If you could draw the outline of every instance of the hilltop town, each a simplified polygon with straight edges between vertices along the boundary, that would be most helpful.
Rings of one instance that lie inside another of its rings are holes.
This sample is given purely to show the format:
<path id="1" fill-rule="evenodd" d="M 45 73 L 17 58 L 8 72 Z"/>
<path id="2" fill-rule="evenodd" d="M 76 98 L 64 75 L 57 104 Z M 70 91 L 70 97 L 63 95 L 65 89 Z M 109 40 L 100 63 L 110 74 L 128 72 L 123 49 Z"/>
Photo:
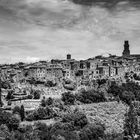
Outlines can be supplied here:
<path id="1" fill-rule="evenodd" d="M 121 56 L 112 55 L 104 56 L 100 55 L 95 57 L 84 60 L 76 60 L 72 58 L 71 54 L 67 54 L 66 59 L 62 60 L 57 59 L 53 59 L 49 61 L 41 61 L 33 63 L 25 63 L 21 62 L 14 64 L 6 64 L 0 65 L 0 74 L 1 80 L 0 91 L 0 106 L 1 104 L 0 113 L 0 138 L 6 139 L 8 133 L 8 138 L 13 137 L 13 139 L 20 140 L 22 136 L 25 139 L 31 140 L 27 136 L 31 135 L 27 133 L 27 126 L 31 126 L 30 132 L 32 132 L 31 138 L 35 133 L 37 135 L 35 140 L 58 140 L 59 135 L 66 139 L 64 135 L 72 134 L 71 140 L 83 140 L 88 136 L 82 132 L 89 128 L 90 128 L 93 136 L 97 135 L 95 140 L 114 140 L 114 136 L 123 138 L 126 134 L 125 129 L 129 129 L 127 125 L 127 116 L 130 117 L 133 109 L 132 102 L 137 108 L 137 116 L 140 116 L 139 110 L 140 88 L 139 82 L 140 80 L 140 55 L 130 53 L 129 45 L 129 41 L 124 41 L 124 49 Z M 140 125 L 139 121 L 140 117 L 137 117 L 136 121 L 131 123 Z M 46 127 L 48 132 L 48 136 L 45 135 L 46 131 L 39 127 Z M 42 132 L 43 136 L 36 132 L 37 129 Z M 96 130 L 102 133 L 102 135 L 96 134 Z M 58 128 L 63 132 L 63 134 L 59 133 Z M 135 120 L 136 115 L 132 114 Z M 137 132 L 133 132 L 127 135 L 130 135 Z M 18 134 L 17 139 L 15 138 L 17 132 Z M 3 129 L 2 124 L 6 125 Z M 55 139 L 51 138 L 55 135 Z M 48 126 L 50 130 L 47 129 Z"/>
<path id="2" fill-rule="evenodd" d="M 109 54 L 108 56 L 104 56 L 100 55 L 95 57 L 84 60 L 80 60 L 78 61 L 72 58 L 71 54 L 67 54 L 66 59 L 62 60 L 57 59 L 53 59 L 49 61 L 41 61 L 33 63 L 28 63 L 30 64 L 20 62 L 15 64 L 5 64 L 0 66 L 1 84 L 3 96 L 6 97 L 9 92 L 13 92 L 13 99 L 11 99 L 12 103 L 16 105 L 18 103 L 14 101 L 17 101 L 23 99 L 24 102 L 24 98 L 35 99 L 30 95 L 33 90 L 37 91 L 41 93 L 38 99 L 42 99 L 44 97 L 60 98 L 62 94 L 68 91 L 75 93 L 79 92 L 82 88 L 87 89 L 93 88 L 97 90 L 98 86 L 97 82 L 92 82 L 98 80 L 105 79 L 109 81 L 115 81 L 120 84 L 126 82 L 126 80 L 136 81 L 139 82 L 140 66 L 140 55 L 134 55 L 130 54 L 129 45 L 129 41 L 124 41 L 124 49 L 122 53 L 122 56 L 118 56 Z M 34 108 L 32 104 L 29 108 L 29 109 Z M 4 104 L 7 105 L 7 103 L 4 99 Z M 23 104 L 23 102 L 20 101 L 20 104 Z M 26 107 L 28 103 L 25 103 Z M 33 100 L 31 101 L 35 104 Z M 38 105 L 38 101 L 36 104 Z"/>
<path id="3" fill-rule="evenodd" d="M 28 64 L 20 62 L 15 64 L 5 64 L 0 66 L 0 69 L 1 81 L 10 82 L 13 87 L 18 87 L 18 88 L 22 85 L 28 85 L 34 82 L 39 84 L 44 83 L 50 82 L 53 84 L 57 84 L 57 89 L 55 90 L 63 89 L 63 80 L 69 79 L 70 80 L 76 83 L 77 89 L 83 83 L 89 81 L 99 79 L 112 79 L 119 80 L 124 82 L 124 78 L 126 75 L 130 75 L 134 74 L 138 77 L 140 73 L 140 55 L 134 55 L 130 54 L 129 46 L 129 42 L 125 40 L 124 45 L 124 49 L 122 53 L 122 56 L 118 56 L 109 54 L 109 56 L 101 56 L 101 55 L 83 60 L 78 61 L 72 58 L 71 54 L 67 54 L 67 55 L 66 59 L 62 60 L 57 59 L 53 59 L 50 61 L 41 61 L 33 63 Z"/>

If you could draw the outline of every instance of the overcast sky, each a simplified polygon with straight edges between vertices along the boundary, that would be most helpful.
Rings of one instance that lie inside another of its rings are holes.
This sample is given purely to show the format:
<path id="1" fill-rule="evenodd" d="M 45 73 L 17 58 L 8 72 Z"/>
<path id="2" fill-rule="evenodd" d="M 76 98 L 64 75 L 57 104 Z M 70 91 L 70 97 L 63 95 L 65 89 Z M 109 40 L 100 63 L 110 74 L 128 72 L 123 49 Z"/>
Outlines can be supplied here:
<path id="1" fill-rule="evenodd" d="M 132 53 L 140 53 L 140 13 L 139 0 L 129 0 L 125 1 L 117 0 L 88 0 L 88 5 L 83 0 L 79 3 L 76 2 L 79 0 L 74 0 L 76 3 L 66 0 L 0 0 L 0 63 L 10 63 L 20 61 L 28 62 L 40 60 L 49 60 L 55 58 L 64 59 L 67 53 L 71 53 L 73 58 L 78 59 L 84 59 L 98 55 L 106 53 L 121 55 L 123 48 L 123 44 L 124 40 L 130 40 L 130 48 Z"/>

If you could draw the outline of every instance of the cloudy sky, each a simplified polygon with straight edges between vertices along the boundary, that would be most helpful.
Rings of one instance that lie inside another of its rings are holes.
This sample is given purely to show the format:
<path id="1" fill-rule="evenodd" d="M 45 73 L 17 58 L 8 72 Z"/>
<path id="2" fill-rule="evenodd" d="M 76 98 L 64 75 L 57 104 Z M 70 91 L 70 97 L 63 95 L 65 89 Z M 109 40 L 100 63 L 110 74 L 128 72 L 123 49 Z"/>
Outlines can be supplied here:
<path id="1" fill-rule="evenodd" d="M 84 59 L 98 55 L 106 53 L 121 55 L 123 47 L 123 40 L 129 40 L 130 42 L 131 53 L 140 53 L 140 4 L 139 0 L 129 0 L 125 1 L 119 0 L 56 0 L 0 0 L 0 63 L 11 63 L 19 61 L 29 62 L 33 61 L 42 60 L 49 60 L 53 58 L 57 58 L 64 59 L 67 53 L 71 53 L 73 58 L 78 59 Z"/>

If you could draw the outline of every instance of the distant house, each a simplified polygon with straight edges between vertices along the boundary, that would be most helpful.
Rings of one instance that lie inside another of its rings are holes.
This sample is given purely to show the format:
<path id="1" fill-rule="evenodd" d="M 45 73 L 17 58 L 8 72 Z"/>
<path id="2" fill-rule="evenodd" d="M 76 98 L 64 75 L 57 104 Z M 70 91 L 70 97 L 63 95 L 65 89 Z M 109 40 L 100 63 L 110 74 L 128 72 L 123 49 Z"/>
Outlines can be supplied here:
<path id="1" fill-rule="evenodd" d="M 46 66 L 31 66 L 29 69 L 29 76 L 32 77 L 33 77 L 37 80 L 41 81 L 45 81 L 46 71 Z"/>

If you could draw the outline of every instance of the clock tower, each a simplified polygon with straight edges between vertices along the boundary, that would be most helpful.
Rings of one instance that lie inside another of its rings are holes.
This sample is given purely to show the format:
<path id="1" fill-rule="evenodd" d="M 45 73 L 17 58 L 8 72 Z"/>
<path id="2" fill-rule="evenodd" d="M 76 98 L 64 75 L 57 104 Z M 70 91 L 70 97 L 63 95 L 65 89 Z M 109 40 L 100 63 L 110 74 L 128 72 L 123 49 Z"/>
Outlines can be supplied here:
<path id="1" fill-rule="evenodd" d="M 129 45 L 129 41 L 124 41 L 124 50 L 122 54 L 123 57 L 129 57 L 130 55 Z"/>

